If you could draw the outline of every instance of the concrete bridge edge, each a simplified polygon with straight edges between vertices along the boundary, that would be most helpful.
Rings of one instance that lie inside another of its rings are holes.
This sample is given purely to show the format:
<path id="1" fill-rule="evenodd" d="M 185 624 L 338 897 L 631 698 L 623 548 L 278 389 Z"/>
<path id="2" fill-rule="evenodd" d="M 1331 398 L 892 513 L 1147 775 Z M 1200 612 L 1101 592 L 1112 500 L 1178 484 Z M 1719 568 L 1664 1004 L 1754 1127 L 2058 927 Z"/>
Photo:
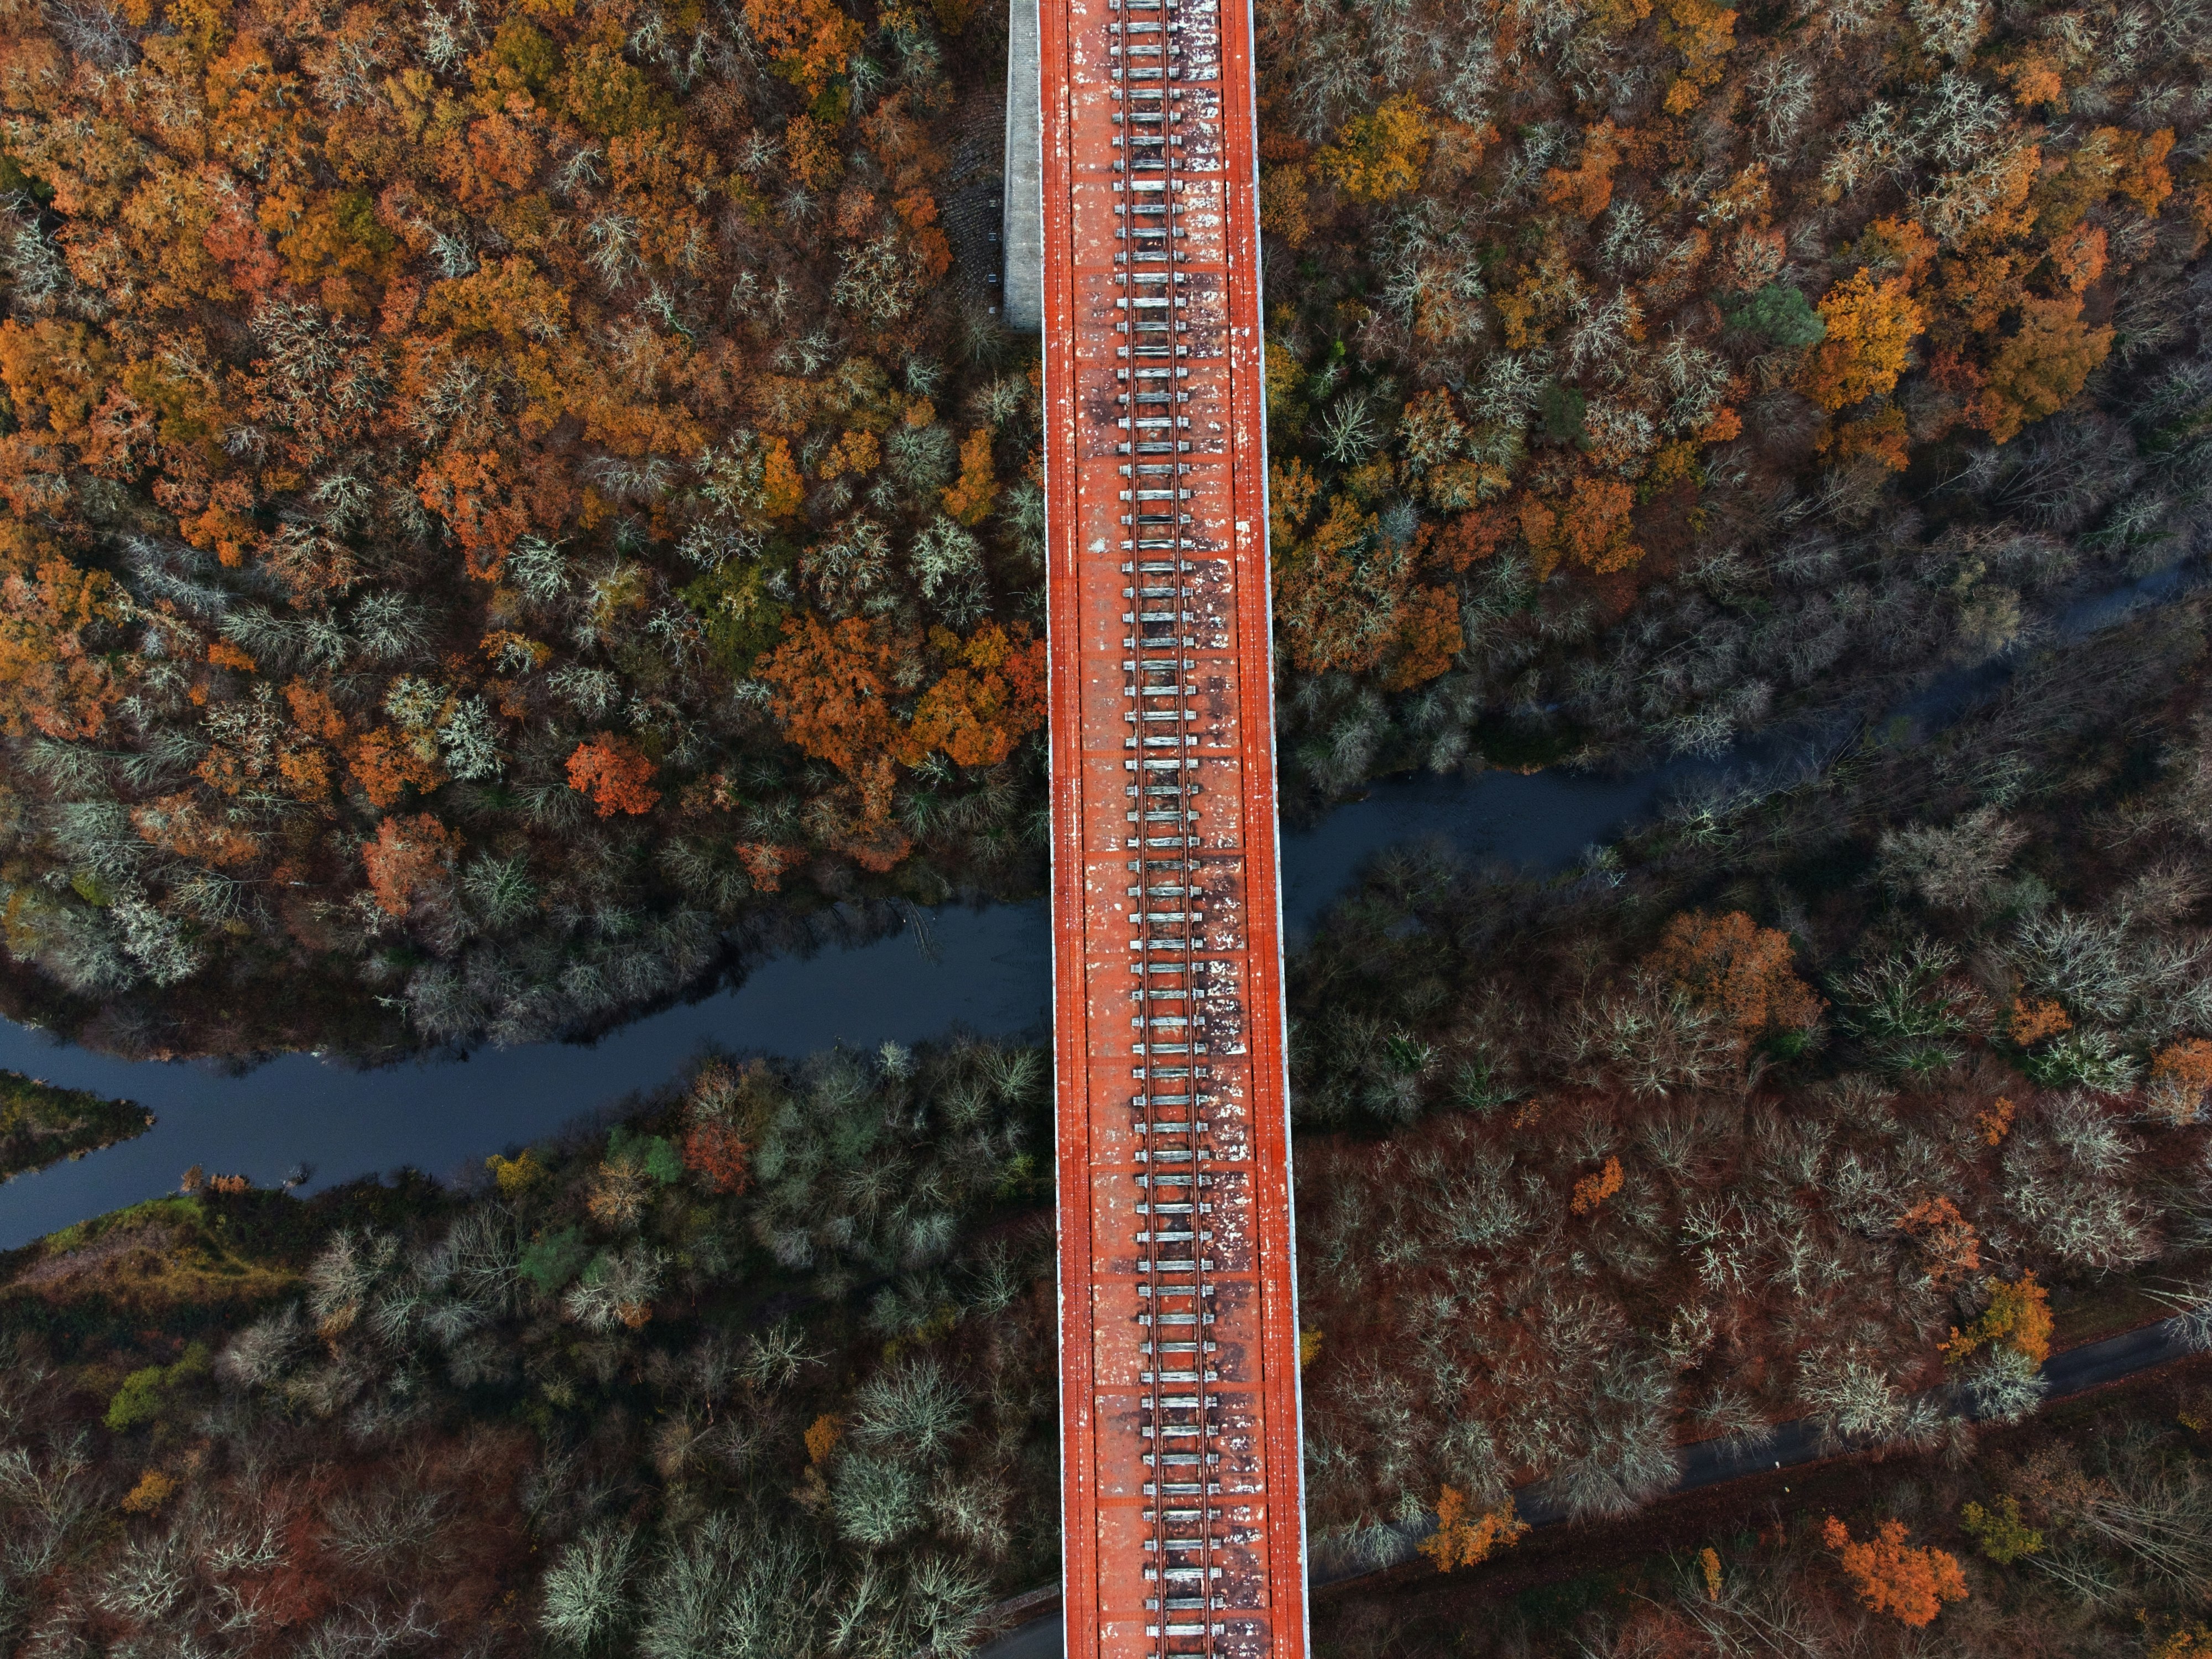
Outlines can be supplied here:
<path id="1" fill-rule="evenodd" d="M 1002 317 L 1008 330 L 1040 335 L 1042 326 L 1043 239 L 1042 201 L 1041 76 L 1039 0 L 1010 0 L 1003 210 Z"/>

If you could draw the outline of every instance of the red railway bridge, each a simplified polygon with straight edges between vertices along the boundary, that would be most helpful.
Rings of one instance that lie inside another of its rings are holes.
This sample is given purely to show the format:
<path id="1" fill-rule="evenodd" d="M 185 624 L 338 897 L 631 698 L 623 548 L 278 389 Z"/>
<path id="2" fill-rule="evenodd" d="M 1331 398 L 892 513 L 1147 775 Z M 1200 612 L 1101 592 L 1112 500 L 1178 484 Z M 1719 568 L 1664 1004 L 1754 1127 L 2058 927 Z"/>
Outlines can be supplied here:
<path id="1" fill-rule="evenodd" d="M 1249 0 L 1042 0 L 1040 9 L 1064 1550 L 1066 1650 L 1070 1656 L 1292 1659 L 1307 1650 L 1298 1370 L 1280 940 L 1254 91 Z"/>

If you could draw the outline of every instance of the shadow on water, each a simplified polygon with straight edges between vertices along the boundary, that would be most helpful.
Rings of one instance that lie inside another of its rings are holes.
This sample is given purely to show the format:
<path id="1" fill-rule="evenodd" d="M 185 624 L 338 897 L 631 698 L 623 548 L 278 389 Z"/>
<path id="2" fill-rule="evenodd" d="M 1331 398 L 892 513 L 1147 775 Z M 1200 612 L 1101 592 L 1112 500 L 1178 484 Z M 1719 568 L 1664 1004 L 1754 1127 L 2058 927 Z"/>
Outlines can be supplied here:
<path id="1" fill-rule="evenodd" d="M 58 1084 L 133 1099 L 157 1113 L 157 1127 L 137 1139 L 0 1186 L 0 1249 L 14 1248 L 65 1224 L 171 1190 L 190 1164 L 274 1186 L 301 1165 L 314 1172 L 302 1190 L 402 1167 L 453 1173 L 504 1147 L 543 1137 L 662 1082 L 706 1045 L 798 1054 L 841 1043 L 859 1048 L 942 1035 L 957 1025 L 989 1036 L 1040 1032 L 1048 1026 L 1050 968 L 1046 907 L 1039 902 L 934 913 L 926 926 L 856 947 L 764 962 L 736 988 L 629 1024 L 588 1046 L 544 1043 L 362 1072 L 293 1054 L 236 1076 L 204 1064 L 125 1060 L 54 1042 L 40 1032 L 0 1021 L 0 1065 Z M 1554 871 L 1657 813 L 1668 796 L 1747 773 L 1817 763 L 1834 738 L 1771 737 L 1714 759 L 1680 759 L 1625 778 L 1555 771 L 1393 780 L 1281 843 L 1285 941 L 1295 947 L 1376 853 L 1410 841 L 1444 838 L 1479 858 Z M 2169 570 L 2078 604 L 2053 622 L 2058 638 L 2075 638 L 2189 590 L 2182 573 Z M 1952 674 L 1894 713 L 1923 726 L 1941 724 L 2002 684 L 2010 668 L 2004 661 Z"/>

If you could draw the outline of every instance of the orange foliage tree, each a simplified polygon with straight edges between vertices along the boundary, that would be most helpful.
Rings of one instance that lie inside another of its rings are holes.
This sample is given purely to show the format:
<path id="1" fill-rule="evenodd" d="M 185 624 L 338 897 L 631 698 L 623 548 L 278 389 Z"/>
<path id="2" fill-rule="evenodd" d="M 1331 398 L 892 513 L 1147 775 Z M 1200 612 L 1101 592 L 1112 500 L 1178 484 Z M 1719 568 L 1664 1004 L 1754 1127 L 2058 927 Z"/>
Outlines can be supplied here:
<path id="1" fill-rule="evenodd" d="M 1548 168 L 1546 173 L 1546 201 L 1565 208 L 1583 219 L 1594 219 L 1606 210 L 1612 198 L 1613 172 L 1620 163 L 1621 150 L 1614 125 L 1607 119 L 1585 130 L 1582 158 L 1574 169 Z"/>
<path id="2" fill-rule="evenodd" d="M 1471 1516 L 1466 1493 L 1448 1485 L 1443 1486 L 1437 1504 L 1437 1528 L 1419 1547 L 1442 1573 L 1481 1563 L 1502 1549 L 1509 1548 L 1529 1530 L 1528 1525 L 1514 1516 L 1510 1505 Z"/>
<path id="3" fill-rule="evenodd" d="M 682 1162 L 709 1191 L 726 1195 L 740 1193 L 750 1184 L 749 1146 L 737 1128 L 728 1124 L 709 1121 L 695 1124 L 687 1132 L 682 1144 Z"/>
<path id="4" fill-rule="evenodd" d="M 603 734 L 579 744 L 565 763 L 570 787 L 591 798 L 601 818 L 619 813 L 635 816 L 648 812 L 659 801 L 661 793 L 653 786 L 654 765 L 632 738 Z"/>
<path id="5" fill-rule="evenodd" d="M 2071 1029 L 2073 1022 L 2061 1004 L 2048 999 L 2030 1001 L 2015 997 L 2010 1016 L 2008 1033 L 2012 1042 L 2021 1048 L 2029 1047 L 2048 1036 L 2062 1034 Z"/>
<path id="6" fill-rule="evenodd" d="M 783 644 L 757 665 L 756 676 L 775 690 L 769 706 L 791 744 L 857 780 L 887 758 L 914 764 L 922 757 L 891 708 L 895 654 L 889 642 L 866 620 L 851 617 L 827 628 L 811 614 L 785 620 Z"/>
<path id="7" fill-rule="evenodd" d="M 1572 1189 L 1570 1204 L 1571 1212 L 1578 1215 L 1594 1212 L 1607 1199 L 1618 1193 L 1624 1183 L 1624 1172 L 1618 1157 L 1608 1157 L 1600 1170 L 1578 1180 Z"/>
<path id="8" fill-rule="evenodd" d="M 917 706 L 908 732 L 911 742 L 921 749 L 940 750 L 961 766 L 994 765 L 1007 758 L 1023 736 L 1042 726 L 1045 720 L 1045 642 L 1030 639 L 1028 625 L 1016 623 L 1010 632 L 992 623 L 963 642 L 947 630 L 938 630 L 937 643 L 955 653 L 958 663 L 928 689 Z"/>
<path id="9" fill-rule="evenodd" d="M 1377 520 L 1344 495 L 1334 498 L 1324 521 L 1302 539 L 1296 535 L 1295 518 L 1312 499 L 1301 467 L 1277 474 L 1282 490 L 1272 504 L 1276 622 L 1293 664 L 1309 672 L 1379 671 L 1393 690 L 1406 689 L 1447 672 L 1463 643 L 1456 593 L 1449 587 L 1421 585 L 1416 544 L 1388 543 L 1379 536 Z"/>
<path id="10" fill-rule="evenodd" d="M 106 662 L 88 649 L 84 635 L 94 623 L 117 622 L 125 616 L 125 597 L 112 578 L 102 572 L 85 570 L 60 557 L 47 557 L 33 572 L 9 574 L 0 581 L 0 685 L 8 694 L 0 699 L 0 720 L 12 736 L 33 729 L 50 737 L 86 738 L 98 735 L 106 723 L 106 710 L 122 693 Z"/>
<path id="11" fill-rule="evenodd" d="M 1898 1221 L 1899 1230 L 1916 1239 L 1923 1252 L 1930 1281 L 1941 1289 L 1960 1283 L 1981 1267 L 1979 1235 L 1949 1196 L 1939 1194 L 1916 1201 Z"/>
<path id="12" fill-rule="evenodd" d="M 1643 550 L 1632 541 L 1630 513 L 1635 503 L 1634 488 L 1620 479 L 1584 477 L 1577 480 L 1566 499 L 1554 507 L 1532 496 L 1524 498 L 1520 507 L 1520 526 L 1535 558 L 1539 575 L 1548 575 L 1563 557 L 1598 574 L 1611 574 L 1632 568 L 1642 559 Z"/>
<path id="13" fill-rule="evenodd" d="M 945 512 L 961 523 L 971 526 L 982 523 L 1000 493 L 994 470 L 991 434 L 987 428 L 973 429 L 960 448 L 961 471 L 956 483 L 943 493 Z"/>
<path id="14" fill-rule="evenodd" d="M 386 724 L 362 734 L 351 744 L 348 766 L 355 781 L 371 805 L 381 811 L 398 804 L 409 787 L 428 793 L 447 781 L 445 773 L 434 754 L 422 754 L 415 738 Z"/>
<path id="15" fill-rule="evenodd" d="M 2212 1042 L 2192 1036 L 2175 1042 L 2158 1050 L 2153 1057 L 2149 1091 L 2154 1107 L 2172 1121 L 2193 1121 L 2202 1109 L 2208 1091 L 2212 1091 Z"/>
<path id="16" fill-rule="evenodd" d="M 463 844 L 460 836 L 432 815 L 425 813 L 403 817 L 386 817 L 379 823 L 377 837 L 362 847 L 362 857 L 370 890 L 379 907 L 392 917 L 405 917 L 418 894 L 443 882 Z"/>
<path id="17" fill-rule="evenodd" d="M 830 0 L 744 0 L 744 11 L 748 27 L 773 56 L 778 72 L 811 97 L 819 96 L 833 76 L 842 75 L 865 36 L 862 26 Z"/>
<path id="18" fill-rule="evenodd" d="M 1742 911 L 1714 915 L 1695 910 L 1680 913 L 1670 921 L 1647 966 L 1681 988 L 1694 1000 L 1719 1013 L 1745 1037 L 1812 1026 L 1826 1005 L 1794 972 L 1792 947 L 1785 933 L 1759 927 Z"/>
<path id="19" fill-rule="evenodd" d="M 1909 1547 L 1907 1529 L 1900 1521 L 1883 1522 L 1874 1539 L 1855 1541 L 1843 1522 L 1832 1516 L 1823 1523 L 1822 1536 L 1869 1609 L 1887 1613 L 1908 1626 L 1921 1628 L 1932 1623 L 1945 1603 L 1965 1600 L 1968 1593 L 1963 1573 L 1955 1558 L 1940 1548 Z"/>

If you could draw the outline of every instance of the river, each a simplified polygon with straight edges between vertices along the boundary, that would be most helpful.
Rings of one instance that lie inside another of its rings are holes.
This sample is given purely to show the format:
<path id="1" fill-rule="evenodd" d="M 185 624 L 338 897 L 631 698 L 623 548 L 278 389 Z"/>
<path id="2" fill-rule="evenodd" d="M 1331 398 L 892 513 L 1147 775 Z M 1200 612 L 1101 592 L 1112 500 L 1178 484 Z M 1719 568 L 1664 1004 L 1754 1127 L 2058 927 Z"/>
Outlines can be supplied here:
<path id="1" fill-rule="evenodd" d="M 13 1248 L 63 1225 L 173 1189 L 188 1165 L 274 1185 L 302 1164 L 313 1172 L 301 1191 L 407 1166 L 444 1176 L 659 1085 L 706 1046 L 798 1054 L 839 1043 L 863 1048 L 941 1036 L 957 1026 L 994 1036 L 1044 1031 L 1050 998 L 1048 919 L 1043 902 L 918 913 L 919 927 L 860 946 L 763 961 L 737 988 L 632 1022 L 588 1046 L 547 1042 L 363 1071 L 296 1053 L 234 1074 L 208 1062 L 131 1061 L 54 1042 L 41 1032 L 0 1022 L 0 1065 L 60 1085 L 134 1099 L 157 1114 L 156 1127 L 139 1138 L 0 1185 L 0 1249 Z M 1283 842 L 1284 921 L 1295 944 L 1377 849 L 1410 839 L 1445 836 L 1479 854 L 1555 868 L 1651 812 L 1665 788 L 1700 768 L 1679 764 L 1622 781 L 1557 772 L 1391 781 Z"/>
<path id="2" fill-rule="evenodd" d="M 993 1036 L 1045 1032 L 1050 997 L 1047 909 L 1042 902 L 918 913 L 915 928 L 864 945 L 762 962 L 734 988 L 632 1022 L 589 1045 L 541 1043 L 363 1071 L 301 1054 L 278 1057 L 240 1073 L 210 1063 L 131 1061 L 56 1042 L 43 1033 L 0 1021 L 0 1067 L 139 1103 L 157 1114 L 156 1127 L 139 1138 L 0 1185 L 0 1249 L 12 1249 L 69 1224 L 173 1190 L 189 1165 L 272 1186 L 303 1167 L 312 1172 L 301 1191 L 409 1167 L 446 1176 L 575 1121 L 619 1109 L 626 1096 L 658 1086 L 705 1047 L 799 1054 L 841 1043 L 858 1048 L 942 1036 L 957 1026 Z M 1281 842 L 1285 939 L 1294 947 L 1373 854 L 1389 845 L 1440 836 L 1476 854 L 1540 870 L 1558 869 L 1654 813 L 1667 793 L 1761 762 L 1748 750 L 1719 761 L 1680 760 L 1625 779 L 1559 771 L 1391 780 Z M 2060 637 L 2078 636 L 2187 589 L 2173 572 L 2163 572 L 2071 606 L 2052 625 Z M 1942 680 L 1910 710 L 1924 720 L 1938 703 L 1948 716 L 1993 684 L 1986 670 Z"/>

